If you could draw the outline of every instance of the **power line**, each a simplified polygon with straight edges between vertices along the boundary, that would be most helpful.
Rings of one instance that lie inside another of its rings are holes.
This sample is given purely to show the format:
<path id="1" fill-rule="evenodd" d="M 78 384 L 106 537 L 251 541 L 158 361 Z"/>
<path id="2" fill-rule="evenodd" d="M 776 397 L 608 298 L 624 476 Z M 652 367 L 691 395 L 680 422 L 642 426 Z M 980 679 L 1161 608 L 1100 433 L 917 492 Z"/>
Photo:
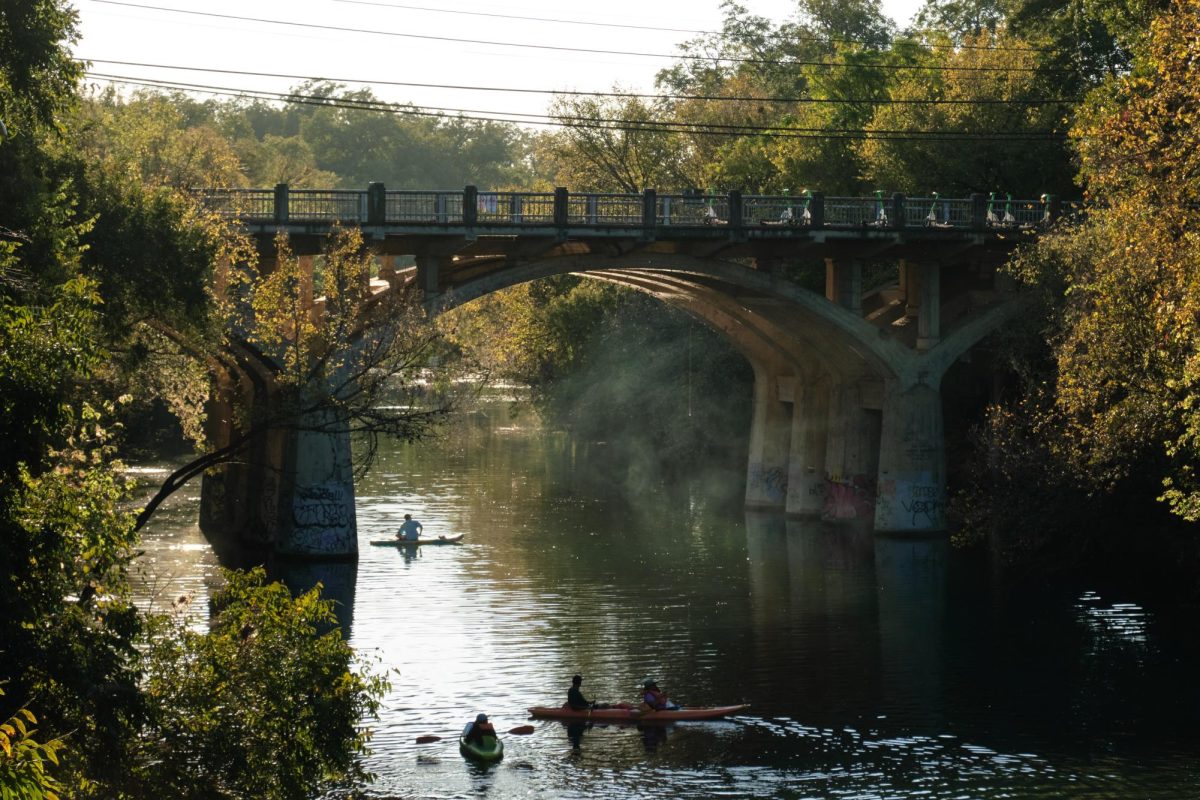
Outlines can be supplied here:
<path id="1" fill-rule="evenodd" d="M 599 22 L 504 14 L 488 12 L 470 11 L 380 2 L 369 0 L 332 0 L 342 3 L 446 14 L 529 21 L 597 27 L 693 34 L 712 34 L 713 32 L 704 30 L 640 25 L 621 23 Z"/>
<path id="2" fill-rule="evenodd" d="M 570 96 L 711 101 L 805 104 L 944 105 L 1033 105 L 1072 104 L 1080 101 L 1063 98 L 1034 98 L 1019 100 L 1009 100 L 994 98 L 964 99 L 930 98 L 923 99 L 825 98 L 771 96 L 760 97 L 744 96 L 664 94 L 541 89 L 423 83 L 386 80 L 301 75 L 214 68 L 182 66 L 100 59 L 81 58 L 76 61 L 104 64 L 255 77 L 283 78 L 293 80 L 316 81 L 324 80 L 334 82 L 407 87 L 488 92 L 537 94 Z"/>
<path id="3" fill-rule="evenodd" d="M 720 31 L 602 22 L 504 14 L 382 2 L 374 0 L 333 0 L 333 2 L 436 13 L 564 24 L 582 26 L 654 31 L 712 36 L 724 35 Z M 1062 52 L 1053 48 L 1041 48 L 1028 46 L 982 45 L 924 43 L 923 46 L 969 50 L 1052 53 Z M 793 40 L 823 44 L 873 45 L 873 42 L 851 38 L 793 35 Z"/>
<path id="4" fill-rule="evenodd" d="M 256 23 L 341 32 L 455 43 L 563 52 L 699 61 L 768 65 L 787 65 L 832 68 L 973 72 L 1038 72 L 1036 67 L 951 66 L 945 65 L 887 64 L 861 64 L 849 62 L 823 61 L 795 59 L 784 62 L 766 59 L 725 56 L 702 56 L 687 54 L 670 54 L 571 47 L 565 46 L 439 36 L 278 20 L 149 5 L 115 0 L 91 0 L 93 3 Z"/>
<path id="5" fill-rule="evenodd" d="M 612 120 L 582 117 L 554 117 L 514 112 L 485 112 L 447 108 L 435 109 L 399 106 L 379 101 L 367 101 L 292 94 L 190 83 L 151 80 L 89 72 L 87 76 L 119 84 L 171 90 L 186 90 L 221 96 L 256 99 L 345 110 L 368 111 L 403 116 L 446 118 L 448 113 L 455 113 L 460 118 L 472 121 L 650 133 L 683 133 L 702 136 L 779 138 L 784 139 L 857 139 L 948 141 L 1040 141 L 1065 139 L 1064 135 L 1052 132 L 1032 131 L 977 133 L 910 130 L 867 130 L 770 127 L 760 126 L 725 126 L 662 121 Z M 496 115 L 522 118 L 507 119 Z"/>

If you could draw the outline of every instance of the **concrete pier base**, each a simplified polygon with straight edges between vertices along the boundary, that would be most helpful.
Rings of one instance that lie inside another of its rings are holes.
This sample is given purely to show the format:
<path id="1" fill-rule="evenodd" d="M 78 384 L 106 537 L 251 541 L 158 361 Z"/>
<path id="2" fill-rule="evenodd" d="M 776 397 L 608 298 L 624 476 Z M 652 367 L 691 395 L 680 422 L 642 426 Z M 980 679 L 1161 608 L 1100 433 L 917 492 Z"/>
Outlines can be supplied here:
<path id="1" fill-rule="evenodd" d="M 902 388 L 896 380 L 886 386 L 879 454 L 879 473 L 875 511 L 875 529 L 882 532 L 932 532 L 945 530 L 945 458 L 941 396 L 937 388 L 923 384 Z"/>
<path id="2" fill-rule="evenodd" d="M 778 375 L 756 365 L 754 412 L 751 431 L 745 505 L 751 508 L 784 508 L 787 503 L 789 456 L 791 429 L 791 415 L 787 404 L 779 400 Z"/>
<path id="3" fill-rule="evenodd" d="M 356 558 L 358 551 L 354 485 L 349 431 L 333 410 L 323 409 L 306 416 L 300 430 L 292 432 L 285 453 L 277 502 L 278 514 L 275 529 L 275 552 L 281 555 L 314 558 Z"/>
<path id="4" fill-rule="evenodd" d="M 826 453 L 829 423 L 829 387 L 826 381 L 796 386 L 792 409 L 791 450 L 788 468 L 786 512 L 793 515 L 820 516 L 824 505 L 826 473 Z"/>

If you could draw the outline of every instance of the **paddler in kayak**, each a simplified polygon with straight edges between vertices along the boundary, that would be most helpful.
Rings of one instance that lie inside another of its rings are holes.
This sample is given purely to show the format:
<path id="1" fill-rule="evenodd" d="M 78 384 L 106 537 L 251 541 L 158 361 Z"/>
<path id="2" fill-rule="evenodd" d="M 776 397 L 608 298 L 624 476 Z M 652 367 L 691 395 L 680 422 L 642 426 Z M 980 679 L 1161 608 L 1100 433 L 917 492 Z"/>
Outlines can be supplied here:
<path id="1" fill-rule="evenodd" d="M 581 687 L 583 680 L 582 674 L 575 674 L 572 679 L 572 685 L 568 692 L 567 707 L 577 711 L 585 711 L 593 709 L 627 708 L 627 704 L 612 705 L 595 701 L 589 700 L 582 694 Z"/>
<path id="2" fill-rule="evenodd" d="M 681 706 L 669 700 L 668 695 L 664 692 L 660 690 L 655 680 L 651 678 L 647 678 L 644 682 L 642 695 L 643 707 L 648 710 L 656 711 L 669 710 L 678 710 Z"/>
<path id="3" fill-rule="evenodd" d="M 489 722 L 486 714 L 480 712 L 477 716 L 474 722 L 468 724 L 464 730 L 463 738 L 466 742 L 478 745 L 482 745 L 485 737 L 497 738 L 497 734 L 493 725 Z"/>
<path id="4" fill-rule="evenodd" d="M 396 534 L 396 538 L 403 541 L 415 541 L 419 539 L 420 535 L 423 530 L 423 526 L 420 522 L 413 519 L 411 514 L 404 514 L 404 523 L 401 524 Z"/>

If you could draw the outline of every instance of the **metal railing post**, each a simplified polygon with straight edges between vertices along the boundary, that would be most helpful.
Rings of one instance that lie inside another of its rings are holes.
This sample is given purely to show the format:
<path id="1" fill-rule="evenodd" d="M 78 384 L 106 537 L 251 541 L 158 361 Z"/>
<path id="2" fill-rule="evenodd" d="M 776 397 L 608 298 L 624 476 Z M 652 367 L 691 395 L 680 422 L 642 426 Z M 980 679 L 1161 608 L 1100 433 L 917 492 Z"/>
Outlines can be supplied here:
<path id="1" fill-rule="evenodd" d="M 289 217 L 289 188 L 287 183 L 279 183 L 275 185 L 274 194 L 274 199 L 273 214 L 275 223 L 280 224 L 287 224 Z"/>
<path id="2" fill-rule="evenodd" d="M 522 196 L 516 193 L 512 193 L 509 198 L 509 210 L 510 222 L 520 224 L 523 220 Z"/>
<path id="3" fill-rule="evenodd" d="M 905 204 L 905 195 L 901 193 L 897 192 L 892 195 L 891 209 L 892 219 L 892 227 L 900 229 L 905 228 L 907 223 Z"/>
<path id="4" fill-rule="evenodd" d="M 474 227 L 478 220 L 478 191 L 476 186 L 472 185 L 468 185 L 464 187 L 462 212 L 463 214 L 463 223 L 465 227 Z"/>
<path id="5" fill-rule="evenodd" d="M 553 208 L 553 222 L 555 226 L 561 230 L 565 231 L 569 224 L 569 197 L 568 190 L 564 187 L 556 187 L 554 191 Z"/>
<path id="6" fill-rule="evenodd" d="M 970 196 L 970 227 L 975 230 L 984 230 L 987 226 L 987 196 L 981 193 L 972 193 Z"/>
<path id="7" fill-rule="evenodd" d="M 644 189 L 643 196 L 642 225 L 644 234 L 647 238 L 654 239 L 657 224 L 657 195 L 655 190 L 651 189 Z"/>
<path id="8" fill-rule="evenodd" d="M 732 230 L 740 233 L 744 227 L 744 215 L 743 199 L 740 191 L 736 190 L 729 191 L 729 224 Z"/>
<path id="9" fill-rule="evenodd" d="M 825 223 L 825 214 L 824 201 L 825 197 L 822 191 L 811 192 L 811 201 L 809 205 L 810 217 L 810 227 L 814 229 L 820 229 L 824 227 Z"/>
<path id="10" fill-rule="evenodd" d="M 380 182 L 370 182 L 367 188 L 367 200 L 366 221 L 369 226 L 383 226 L 386 221 L 386 192 L 384 184 Z"/>

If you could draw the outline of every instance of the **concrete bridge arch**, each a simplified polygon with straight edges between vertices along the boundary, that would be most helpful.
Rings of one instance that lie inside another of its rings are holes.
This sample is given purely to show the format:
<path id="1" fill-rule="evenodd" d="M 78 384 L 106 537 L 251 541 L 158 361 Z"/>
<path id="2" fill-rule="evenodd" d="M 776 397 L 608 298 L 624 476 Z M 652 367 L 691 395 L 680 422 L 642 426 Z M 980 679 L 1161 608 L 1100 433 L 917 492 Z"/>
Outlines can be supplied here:
<path id="1" fill-rule="evenodd" d="M 930 532 L 944 528 L 945 478 L 941 383 L 951 365 L 1020 308 L 1020 301 L 1003 286 L 994 268 L 1030 229 L 994 229 L 975 201 L 970 222 L 911 228 L 912 213 L 890 213 L 891 225 L 877 226 L 875 216 L 834 223 L 818 214 L 802 227 L 734 216 L 726 227 L 701 221 L 679 223 L 677 216 L 649 213 L 655 198 L 647 192 L 642 220 L 610 219 L 590 210 L 580 218 L 556 191 L 554 219 L 531 216 L 529 197 L 486 225 L 470 191 L 462 194 L 461 217 L 441 210 L 439 192 L 436 216 L 407 219 L 403 204 L 394 223 L 392 205 L 368 202 L 363 232 L 382 259 L 379 279 L 369 288 L 381 302 L 392 293 L 417 289 L 435 315 L 506 287 L 558 274 L 573 273 L 630 286 L 690 312 L 727 336 L 748 359 L 756 374 L 746 505 L 837 519 L 870 519 L 877 531 Z M 266 253 L 277 229 L 287 230 L 299 255 L 317 253 L 331 225 L 325 216 L 298 219 L 277 190 L 273 220 L 246 222 Z M 779 273 L 782 262 L 800 257 L 825 260 L 825 292 L 805 290 Z M 878 290 L 863 286 L 865 264 L 872 261 L 896 264 L 895 280 Z M 297 538 L 282 530 L 274 541 L 276 549 L 298 554 L 331 555 L 320 541 L 288 542 Z M 396 256 L 410 257 L 416 266 L 396 270 Z M 892 210 L 904 211 L 903 198 L 893 198 Z M 397 193 L 396 203 L 409 203 L 411 194 Z"/>
<path id="2" fill-rule="evenodd" d="M 969 317 L 942 339 L 939 331 L 941 298 L 936 281 L 916 304 L 919 327 L 927 334 L 918 347 L 908 346 L 863 315 L 855 297 L 840 304 L 838 286 L 857 265 L 827 262 L 827 294 L 818 295 L 776 274 L 732 261 L 681 254 L 625 254 L 569 253 L 525 260 L 499 259 L 487 270 L 475 266 L 459 280 L 451 263 L 444 278 L 436 273 L 441 265 L 427 260 L 408 278 L 428 288 L 427 307 L 437 314 L 506 287 L 559 274 L 579 274 L 628 286 L 688 311 L 725 335 L 750 361 L 756 378 L 746 496 L 747 505 L 835 519 L 870 518 L 878 532 L 931 532 L 945 528 L 945 461 L 940 382 L 948 367 L 1019 308 L 1017 300 L 1008 297 Z M 925 268 L 936 274 L 940 265 Z"/>

